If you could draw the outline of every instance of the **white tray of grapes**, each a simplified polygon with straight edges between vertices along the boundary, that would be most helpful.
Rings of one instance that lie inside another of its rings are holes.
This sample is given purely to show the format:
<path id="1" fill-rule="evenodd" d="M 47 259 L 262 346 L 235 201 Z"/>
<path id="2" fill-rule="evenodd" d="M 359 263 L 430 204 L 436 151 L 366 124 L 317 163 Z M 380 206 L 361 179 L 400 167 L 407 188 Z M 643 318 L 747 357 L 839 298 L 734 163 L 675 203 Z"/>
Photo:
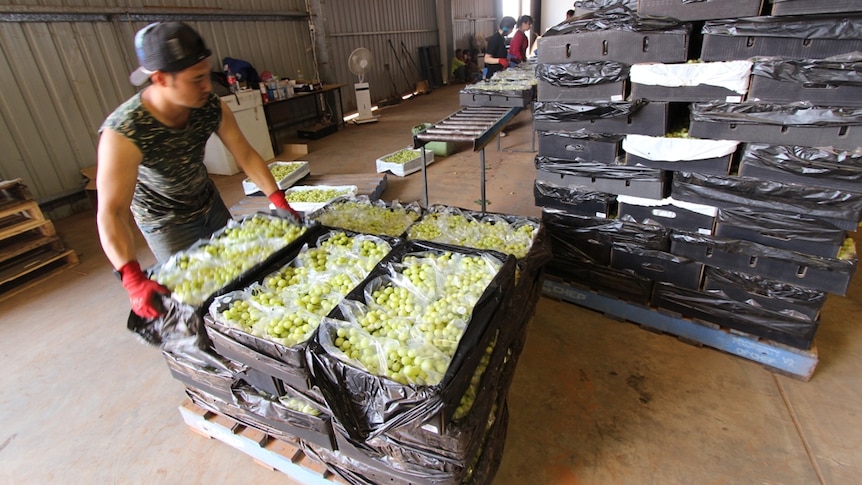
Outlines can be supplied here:
<path id="1" fill-rule="evenodd" d="M 422 168 L 422 150 L 408 147 L 395 152 L 391 153 L 381 157 L 376 160 L 376 171 L 380 173 L 388 171 L 394 175 L 399 176 L 405 176 L 414 173 Z M 425 152 L 426 166 L 434 163 L 434 152 L 424 147 L 423 148 Z"/>
<path id="2" fill-rule="evenodd" d="M 276 161 L 269 164 L 268 166 L 275 179 L 280 190 L 285 190 L 292 186 L 301 179 L 310 173 L 309 164 L 307 161 Z M 249 177 L 243 180 L 242 184 L 245 195 L 250 195 L 261 191 L 259 188 Z"/>
<path id="3" fill-rule="evenodd" d="M 316 185 L 312 186 L 295 186 L 290 188 L 285 191 L 285 198 L 293 209 L 299 212 L 307 213 L 320 209 L 333 200 L 340 197 L 352 197 L 356 195 L 357 190 L 357 186 L 353 185 L 332 186 L 328 185 Z M 270 203 L 270 209 L 276 209 Z"/>

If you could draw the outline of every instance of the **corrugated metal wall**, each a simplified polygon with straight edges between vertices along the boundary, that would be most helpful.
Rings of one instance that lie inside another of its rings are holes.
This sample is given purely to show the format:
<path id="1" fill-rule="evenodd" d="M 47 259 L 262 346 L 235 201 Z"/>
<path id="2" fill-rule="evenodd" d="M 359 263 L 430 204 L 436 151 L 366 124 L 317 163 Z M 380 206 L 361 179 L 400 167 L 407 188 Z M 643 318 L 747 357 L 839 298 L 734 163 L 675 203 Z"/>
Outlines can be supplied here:
<path id="1" fill-rule="evenodd" d="M 0 179 L 23 178 L 39 201 L 45 202 L 79 192 L 84 185 L 79 170 L 96 164 L 97 130 L 107 114 L 136 91 L 128 82 L 128 73 L 137 66 L 132 44 L 134 33 L 152 20 L 184 19 L 201 33 L 213 51 L 213 69 L 220 69 L 220 59 L 227 56 L 248 60 L 260 72 L 267 70 L 283 77 L 295 78 L 298 69 L 308 78 L 315 72 L 312 51 L 313 41 L 306 12 L 313 6 L 320 9 L 323 18 L 316 18 L 326 34 L 324 57 L 329 62 L 321 69 L 322 81 L 347 84 L 343 91 L 345 111 L 356 109 L 352 85 L 358 78 L 347 69 L 347 57 L 357 47 L 368 47 L 375 56 L 374 67 L 366 77 L 374 102 L 411 92 L 420 78 L 419 46 L 439 46 L 437 3 L 451 1 L 452 27 L 446 22 L 443 29 L 453 29 L 453 45 L 462 47 L 461 40 L 477 31 L 489 36 L 495 28 L 494 2 L 483 0 L 367 0 L 360 2 L 341 0 L 124 0 L 121 6 L 110 0 L 7 1 L 0 9 Z M 448 67 L 450 52 L 440 52 L 441 69 Z"/>
<path id="2" fill-rule="evenodd" d="M 127 77 L 137 64 L 133 48 L 133 37 L 136 30 L 155 20 L 182 18 L 198 30 L 213 51 L 213 69 L 219 69 L 220 59 L 227 56 L 248 60 L 260 71 L 266 70 L 293 78 L 298 68 L 305 73 L 313 72 L 313 61 L 309 53 L 311 43 L 304 0 L 193 2 L 134 3 L 129 1 L 123 8 L 130 14 L 111 6 L 97 7 L 91 0 L 85 8 L 73 0 L 48 4 L 31 2 L 0 6 L 0 128 L 0 179 L 22 178 L 37 198 L 42 202 L 81 191 L 83 184 L 79 170 L 96 163 L 97 130 L 104 119 L 113 109 L 135 92 Z"/>
<path id="3" fill-rule="evenodd" d="M 332 69 L 337 79 L 348 84 L 344 91 L 345 110 L 355 109 L 356 103 L 352 86 L 359 78 L 348 70 L 347 60 L 354 48 L 367 47 L 375 57 L 371 70 L 364 79 L 369 83 L 373 102 L 394 98 L 413 91 L 421 76 L 421 65 L 418 52 L 420 46 L 438 46 L 437 18 L 435 2 L 428 0 L 366 0 L 361 2 L 345 1 L 330 1 L 325 3 L 324 14 L 328 38 L 327 45 Z"/>

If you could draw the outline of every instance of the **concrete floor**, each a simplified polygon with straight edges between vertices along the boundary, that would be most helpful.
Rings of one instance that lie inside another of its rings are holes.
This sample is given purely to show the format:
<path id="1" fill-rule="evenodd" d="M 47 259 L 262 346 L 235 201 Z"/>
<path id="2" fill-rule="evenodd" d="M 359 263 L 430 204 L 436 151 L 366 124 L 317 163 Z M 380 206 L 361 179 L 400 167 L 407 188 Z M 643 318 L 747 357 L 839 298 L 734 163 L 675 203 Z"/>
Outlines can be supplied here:
<path id="1" fill-rule="evenodd" d="M 808 383 L 774 374 L 754 363 L 706 348 L 699 348 L 564 302 L 541 298 L 509 396 L 510 420 L 504 458 L 494 484 L 524 484 L 849 484 L 862 482 L 862 330 L 857 319 L 862 309 L 862 284 L 857 277 L 846 297 L 829 296 L 816 342 L 821 362 Z M 3 365 L 0 404 L 0 484 L 196 484 L 291 483 L 278 472 L 267 470 L 231 447 L 188 431 L 177 409 L 184 397 L 182 385 L 171 377 L 159 351 L 138 341 L 124 326 L 129 309 L 126 293 L 114 278 L 97 242 L 94 214 L 88 211 L 56 222 L 66 243 L 80 254 L 80 266 L 54 274 L 36 286 L 0 301 L 0 353 Z M 436 122 L 458 109 L 457 86 L 450 86 L 381 111 L 379 123 L 350 127 L 310 145 L 311 173 L 374 173 L 374 158 L 411 144 L 410 127 L 423 122 Z M 487 149 L 488 211 L 534 216 L 541 212 L 533 204 L 534 155 L 524 152 L 498 152 L 494 143 Z M 428 167 L 430 202 L 476 209 L 479 196 L 479 157 L 464 147 L 457 153 Z M 390 178 L 383 199 L 416 200 L 422 195 L 420 174 Z M 530 149 L 530 113 L 521 113 L 502 142 L 504 148 Z M 215 177 L 229 206 L 241 200 L 240 176 Z M 146 265 L 154 261 L 141 242 L 140 260 Z"/>

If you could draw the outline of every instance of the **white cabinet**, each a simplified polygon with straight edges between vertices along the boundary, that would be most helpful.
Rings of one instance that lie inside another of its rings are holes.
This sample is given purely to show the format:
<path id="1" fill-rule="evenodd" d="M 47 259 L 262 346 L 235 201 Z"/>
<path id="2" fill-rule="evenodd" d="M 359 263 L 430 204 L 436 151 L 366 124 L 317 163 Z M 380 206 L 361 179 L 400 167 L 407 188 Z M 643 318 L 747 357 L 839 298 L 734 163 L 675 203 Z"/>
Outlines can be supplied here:
<path id="1" fill-rule="evenodd" d="M 261 156 L 266 161 L 274 157 L 260 92 L 256 90 L 246 90 L 238 93 L 225 96 L 221 98 L 231 109 L 241 130 L 251 145 Z M 223 175 L 233 175 L 240 171 L 233 156 L 229 152 L 215 133 L 207 141 L 204 162 L 209 173 Z"/>

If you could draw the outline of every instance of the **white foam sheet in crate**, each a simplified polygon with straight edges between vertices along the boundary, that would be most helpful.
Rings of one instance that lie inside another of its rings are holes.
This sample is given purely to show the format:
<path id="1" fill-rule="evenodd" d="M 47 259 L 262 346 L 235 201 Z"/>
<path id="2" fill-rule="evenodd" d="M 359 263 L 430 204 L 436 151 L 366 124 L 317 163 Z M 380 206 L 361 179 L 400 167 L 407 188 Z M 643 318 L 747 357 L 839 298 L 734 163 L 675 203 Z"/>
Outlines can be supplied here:
<path id="1" fill-rule="evenodd" d="M 748 92 L 753 62 L 746 60 L 733 61 L 705 62 L 676 64 L 646 63 L 633 64 L 630 69 L 630 82 L 639 84 L 672 87 L 707 85 L 725 88 L 740 94 L 744 94 Z"/>
<path id="2" fill-rule="evenodd" d="M 276 181 L 280 190 L 285 190 L 292 186 L 301 179 L 310 173 L 309 164 L 307 161 L 275 161 L 268 165 L 270 171 L 277 166 L 295 166 L 296 169 L 281 179 Z M 243 180 L 242 184 L 245 195 L 250 195 L 261 191 L 256 184 L 248 178 Z"/>
<path id="3" fill-rule="evenodd" d="M 404 149 L 415 151 L 416 157 L 409 161 L 403 164 L 399 163 L 385 161 L 385 159 L 401 151 L 401 150 L 382 156 L 376 160 L 376 172 L 380 173 L 388 171 L 394 175 L 399 176 L 403 176 L 411 174 L 422 169 L 422 154 L 420 150 L 412 147 L 408 147 Z M 426 167 L 434 162 L 434 151 L 423 147 L 425 151 Z"/>
<path id="4" fill-rule="evenodd" d="M 649 160 L 658 161 L 678 161 L 701 160 L 726 156 L 736 151 L 739 142 L 730 140 L 715 140 L 692 138 L 657 137 L 642 135 L 626 135 L 623 141 L 623 150 L 627 153 Z"/>
<path id="5" fill-rule="evenodd" d="M 295 186 L 288 189 L 284 192 L 291 207 L 298 212 L 308 213 L 320 209 L 336 198 L 341 197 L 354 197 L 358 189 L 355 185 L 332 186 L 330 185 L 315 185 L 311 186 Z M 290 202 L 291 194 L 303 191 L 311 191 L 313 190 L 336 190 L 341 192 L 325 201 L 317 202 Z M 275 210 L 274 206 L 270 203 L 270 209 Z"/>

